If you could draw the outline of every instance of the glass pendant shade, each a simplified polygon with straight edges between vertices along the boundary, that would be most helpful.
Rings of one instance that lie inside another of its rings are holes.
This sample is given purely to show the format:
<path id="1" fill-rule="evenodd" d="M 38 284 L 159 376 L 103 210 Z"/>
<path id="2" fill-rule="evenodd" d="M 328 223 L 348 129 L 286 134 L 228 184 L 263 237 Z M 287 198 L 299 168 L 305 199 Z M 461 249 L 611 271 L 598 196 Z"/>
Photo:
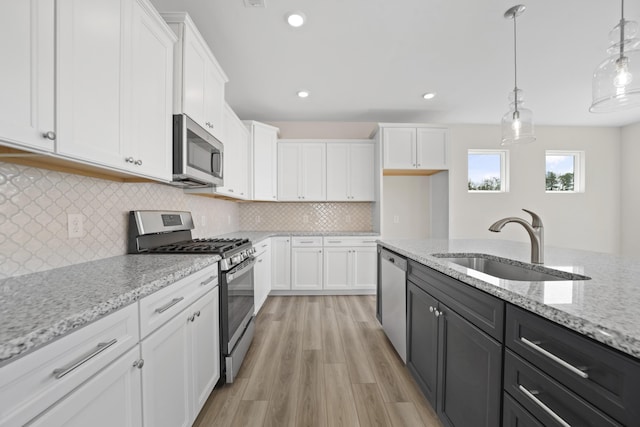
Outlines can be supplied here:
<path id="1" fill-rule="evenodd" d="M 532 111 L 523 107 L 523 92 L 519 88 L 510 93 L 509 98 L 511 102 L 509 111 L 503 116 L 501 124 L 502 132 L 502 140 L 501 145 L 507 145 L 529 143 L 535 141 L 536 138 L 534 134 L 533 115 Z"/>
<path id="2" fill-rule="evenodd" d="M 604 112 L 612 112 L 640 106 L 640 40 L 637 36 L 638 32 L 638 24 L 633 21 L 626 21 L 623 16 L 620 22 L 610 33 L 610 46 L 607 52 L 611 55 L 594 70 L 592 88 L 593 100 L 589 111 L 597 113 Z"/>

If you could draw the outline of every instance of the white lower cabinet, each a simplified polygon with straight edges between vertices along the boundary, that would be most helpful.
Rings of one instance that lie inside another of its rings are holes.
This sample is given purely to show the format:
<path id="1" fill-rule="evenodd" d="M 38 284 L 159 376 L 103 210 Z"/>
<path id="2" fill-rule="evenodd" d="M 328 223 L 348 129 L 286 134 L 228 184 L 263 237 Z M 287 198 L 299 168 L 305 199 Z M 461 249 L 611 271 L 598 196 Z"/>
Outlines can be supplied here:
<path id="1" fill-rule="evenodd" d="M 218 287 L 185 309 L 141 342 L 141 355 L 144 362 L 142 373 L 143 407 L 144 425 L 148 427 L 179 427 L 191 425 L 220 376 L 218 314 Z"/>
<path id="2" fill-rule="evenodd" d="M 256 261 L 254 269 L 254 313 L 257 314 L 268 296 L 271 289 L 272 277 L 272 265 L 271 246 L 270 239 L 266 239 L 253 246 L 256 250 Z"/>
<path id="3" fill-rule="evenodd" d="M 324 249 L 324 289 L 346 289 L 350 286 L 351 272 L 351 248 L 334 247 L 330 247 Z"/>
<path id="4" fill-rule="evenodd" d="M 356 247 L 352 248 L 352 263 L 353 281 L 351 282 L 351 286 L 358 289 L 362 288 L 369 289 L 375 289 L 377 282 L 377 255 L 376 246 L 370 247 Z"/>
<path id="5" fill-rule="evenodd" d="M 139 358 L 139 346 L 135 347 L 81 386 L 40 416 L 26 425 L 33 427 L 111 427 L 115 426 L 124 427 L 131 427 L 142 426 L 141 381 L 141 370 L 133 365 Z"/>
<path id="6" fill-rule="evenodd" d="M 292 237 L 292 244 L 291 256 L 292 276 L 292 290 L 321 290 L 323 286 L 323 261 L 324 251 L 322 245 L 322 237 L 314 236 L 306 236 L 302 237 Z"/>
<path id="7" fill-rule="evenodd" d="M 357 289 L 375 289 L 377 276 L 377 255 L 375 246 L 365 247 L 324 247 L 324 289 L 346 290 Z"/>
<path id="8" fill-rule="evenodd" d="M 276 290 L 291 290 L 291 239 L 288 237 L 274 237 L 271 239 L 272 249 L 272 260 L 271 264 L 272 270 L 272 276 L 271 289 Z"/>

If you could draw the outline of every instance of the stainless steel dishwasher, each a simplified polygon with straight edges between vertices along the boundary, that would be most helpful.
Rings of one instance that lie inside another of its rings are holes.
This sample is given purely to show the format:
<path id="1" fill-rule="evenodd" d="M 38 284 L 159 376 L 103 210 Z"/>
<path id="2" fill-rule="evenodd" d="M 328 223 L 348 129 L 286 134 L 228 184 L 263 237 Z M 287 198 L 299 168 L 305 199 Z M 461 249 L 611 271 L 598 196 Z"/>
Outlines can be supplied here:
<path id="1" fill-rule="evenodd" d="M 407 263 L 406 259 L 388 250 L 381 249 L 381 300 L 382 326 L 387 336 L 395 348 L 400 357 L 406 364 L 406 279 Z"/>

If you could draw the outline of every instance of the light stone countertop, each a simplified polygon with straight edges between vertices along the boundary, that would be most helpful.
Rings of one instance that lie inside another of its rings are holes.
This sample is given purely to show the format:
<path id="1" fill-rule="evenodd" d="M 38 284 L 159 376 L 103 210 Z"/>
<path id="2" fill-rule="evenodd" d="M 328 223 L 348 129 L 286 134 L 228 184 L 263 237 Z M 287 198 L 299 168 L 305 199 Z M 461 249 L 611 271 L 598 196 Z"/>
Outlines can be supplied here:
<path id="1" fill-rule="evenodd" d="M 525 282 L 499 279 L 443 260 L 430 255 L 438 253 L 483 253 L 530 263 L 530 245 L 526 243 L 500 240 L 401 240 L 385 239 L 377 241 L 382 246 L 470 285 L 630 355 L 640 359 L 640 261 L 609 254 L 550 247 L 545 247 L 545 267 L 557 269 L 591 277 L 591 280 L 572 281 Z"/>
<path id="2" fill-rule="evenodd" d="M 155 255 L 143 254 L 118 256 L 0 280 L 0 366 L 115 311 L 204 268 L 220 260 L 218 255 L 173 255 L 167 254 Z"/>
<path id="3" fill-rule="evenodd" d="M 258 243 L 266 238 L 288 236 L 320 236 L 324 237 L 335 236 L 380 236 L 380 233 L 376 232 L 351 232 L 347 231 L 333 232 L 322 232 L 292 231 L 281 231 L 275 230 L 273 231 L 239 231 L 216 236 L 222 238 L 248 238 L 254 244 Z"/>

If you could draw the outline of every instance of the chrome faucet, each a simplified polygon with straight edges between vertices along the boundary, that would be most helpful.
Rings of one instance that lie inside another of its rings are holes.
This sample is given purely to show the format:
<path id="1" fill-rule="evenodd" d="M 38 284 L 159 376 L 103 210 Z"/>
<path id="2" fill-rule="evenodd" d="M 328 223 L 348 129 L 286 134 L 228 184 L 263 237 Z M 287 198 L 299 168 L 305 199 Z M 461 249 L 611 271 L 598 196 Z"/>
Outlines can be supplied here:
<path id="1" fill-rule="evenodd" d="M 526 209 L 521 209 L 532 216 L 532 223 L 530 224 L 523 219 L 516 217 L 508 217 L 497 221 L 489 227 L 489 231 L 496 232 L 500 232 L 507 223 L 514 222 L 523 226 L 529 235 L 531 240 L 531 263 L 536 264 L 543 264 L 544 253 L 543 224 L 540 217 L 533 212 Z"/>

